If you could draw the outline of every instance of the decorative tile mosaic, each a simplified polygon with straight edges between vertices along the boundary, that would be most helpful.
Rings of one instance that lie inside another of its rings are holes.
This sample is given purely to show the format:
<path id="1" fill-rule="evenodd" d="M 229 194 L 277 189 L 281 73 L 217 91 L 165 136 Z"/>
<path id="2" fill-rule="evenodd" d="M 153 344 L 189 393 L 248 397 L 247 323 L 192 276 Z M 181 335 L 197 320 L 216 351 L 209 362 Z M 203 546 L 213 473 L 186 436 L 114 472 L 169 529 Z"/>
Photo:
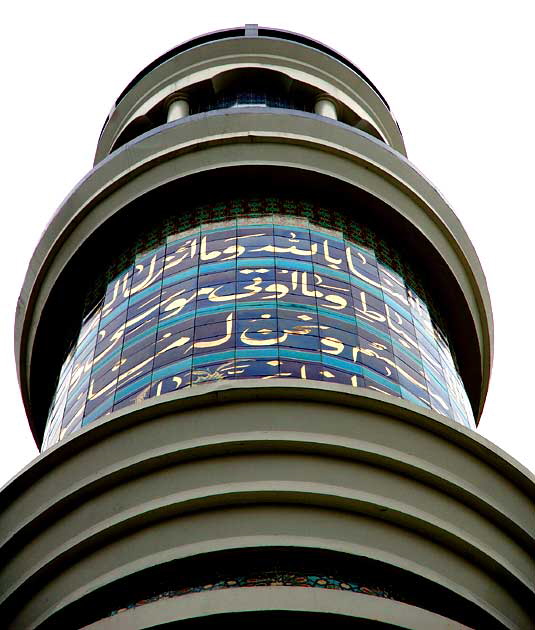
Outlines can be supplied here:
<path id="1" fill-rule="evenodd" d="M 344 581 L 333 576 L 315 575 L 273 571 L 247 577 L 241 576 L 231 579 L 225 579 L 212 583 L 183 588 L 176 590 L 171 590 L 134 602 L 123 608 L 113 611 L 110 616 L 113 616 L 140 606 L 158 601 L 195 593 L 199 593 L 232 588 L 265 587 L 275 587 L 282 586 L 329 589 L 369 595 L 390 599 L 396 598 L 387 590 L 372 586 L 366 586 L 349 581 Z"/>
<path id="2" fill-rule="evenodd" d="M 108 272 L 90 292 L 79 334 L 62 366 L 45 431 L 44 449 L 81 427 L 116 410 L 181 389 L 221 380 L 286 378 L 331 382 L 377 391 L 434 410 L 469 427 L 475 426 L 471 408 L 440 318 L 414 272 L 390 243 L 382 240 L 367 227 L 350 220 L 345 214 L 304 203 L 267 198 L 208 206 L 167 219 L 114 259 Z"/>

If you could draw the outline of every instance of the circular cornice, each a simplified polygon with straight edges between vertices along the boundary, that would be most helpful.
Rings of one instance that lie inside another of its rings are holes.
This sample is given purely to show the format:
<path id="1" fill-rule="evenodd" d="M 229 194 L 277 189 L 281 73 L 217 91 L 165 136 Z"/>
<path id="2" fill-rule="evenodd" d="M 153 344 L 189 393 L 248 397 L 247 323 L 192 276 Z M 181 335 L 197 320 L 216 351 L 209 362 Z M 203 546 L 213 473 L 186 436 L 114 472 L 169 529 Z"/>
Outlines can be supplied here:
<path id="1" fill-rule="evenodd" d="M 49 614 L 114 581 L 171 560 L 233 548 L 277 546 L 311 547 L 370 557 L 403 569 L 442 585 L 501 619 L 506 601 L 529 601 L 534 532 L 532 508 L 533 477 L 493 444 L 451 421 L 404 401 L 399 405 L 380 393 L 357 393 L 352 388 L 336 385 L 327 388 L 287 380 L 281 383 L 265 381 L 231 382 L 199 387 L 194 393 L 169 394 L 105 417 L 42 454 L 1 492 L 8 509 L 1 515 L 2 549 L 6 562 L 1 571 L 6 603 L 49 579 L 53 589 L 66 588 L 56 582 L 66 569 L 77 571 L 77 558 L 95 573 L 89 582 L 83 569 L 56 604 L 43 593 L 30 600 L 29 608 L 44 605 Z M 253 523 L 248 534 L 230 541 L 224 518 L 239 518 L 240 505 L 253 510 L 276 509 L 279 527 L 269 535 Z M 351 540 L 328 528 L 320 516 L 319 530 L 305 534 L 290 513 L 307 520 L 307 510 L 321 510 L 335 529 L 357 516 L 368 533 L 364 543 L 357 531 Z M 193 519 L 217 528 L 201 542 L 176 541 L 176 524 Z M 111 567 L 103 560 L 117 543 L 123 550 Z M 161 553 L 151 546 L 156 537 L 172 547 Z M 147 537 L 139 549 L 129 541 L 131 535 Z M 382 530 L 390 542 L 390 552 L 380 544 Z M 167 535 L 157 532 L 169 522 Z M 432 561 L 426 546 L 434 546 Z M 84 579 L 78 593 L 75 582 Z"/>
<path id="2" fill-rule="evenodd" d="M 222 29 L 206 33 L 188 40 L 170 49 L 154 60 L 138 73 L 129 83 L 116 100 L 116 104 L 150 71 L 169 59 L 189 49 L 202 44 L 222 39 L 241 37 L 256 37 L 260 36 L 293 41 L 314 48 L 334 57 L 350 68 L 370 84 L 379 95 L 388 108 L 388 103 L 365 74 L 349 60 L 334 49 L 314 39 L 296 32 L 276 28 L 260 27 L 255 24 L 246 24 L 245 27 Z"/>
<path id="3" fill-rule="evenodd" d="M 118 614 L 86 626 L 83 630 L 121 630 L 127 627 L 131 630 L 141 630 L 159 627 L 163 624 L 205 617 L 213 617 L 214 627 L 227 623 L 234 624 L 232 614 L 251 612 L 281 611 L 290 612 L 305 612 L 316 615 L 322 620 L 326 627 L 337 628 L 337 618 L 342 617 L 353 620 L 357 627 L 360 620 L 378 622 L 411 630 L 453 630 L 470 630 L 468 626 L 458 623 L 453 626 L 450 619 L 415 606 L 383 598 L 353 593 L 354 597 L 336 591 L 278 586 L 240 589 L 227 589 L 210 593 L 196 594 L 187 598 L 169 598 Z M 293 625 L 291 616 L 286 621 Z M 226 615 L 218 620 L 217 615 Z M 261 617 L 255 623 L 262 623 Z"/>
<path id="4" fill-rule="evenodd" d="M 475 414 L 479 418 L 487 390 L 492 359 L 492 317 L 486 281 L 475 251 L 458 219 L 434 187 L 401 155 L 362 132 L 318 116 L 286 110 L 268 110 L 260 112 L 253 108 L 236 111 L 228 110 L 199 115 L 164 125 L 124 146 L 98 165 L 84 178 L 54 215 L 35 251 L 20 295 L 15 326 L 15 347 L 20 386 L 27 406 L 29 399 L 29 370 L 37 326 L 50 293 L 63 270 L 84 242 L 112 216 L 136 198 L 168 182 L 217 169 L 270 165 L 322 174 L 365 191 L 378 198 L 412 225 L 430 244 L 445 263 L 458 290 L 459 309 L 464 299 L 466 306 L 465 314 L 473 321 L 479 356 L 472 363 L 480 366 L 481 387 L 472 385 L 472 392 L 481 391 Z M 475 348 L 471 342 L 466 344 L 468 351 Z M 43 429 L 32 428 L 38 434 Z"/>
<path id="5" fill-rule="evenodd" d="M 97 147 L 95 164 L 105 158 L 112 150 L 115 142 L 128 124 L 174 93 L 205 80 L 209 80 L 223 72 L 245 68 L 260 68 L 276 71 L 312 86 L 344 104 L 375 127 L 390 146 L 405 155 L 405 147 L 398 125 L 382 99 L 367 81 L 336 59 L 316 49 L 291 41 L 260 37 L 242 37 L 210 42 L 190 49 L 162 63 L 143 76 L 124 96 L 113 110 L 102 131 Z"/>

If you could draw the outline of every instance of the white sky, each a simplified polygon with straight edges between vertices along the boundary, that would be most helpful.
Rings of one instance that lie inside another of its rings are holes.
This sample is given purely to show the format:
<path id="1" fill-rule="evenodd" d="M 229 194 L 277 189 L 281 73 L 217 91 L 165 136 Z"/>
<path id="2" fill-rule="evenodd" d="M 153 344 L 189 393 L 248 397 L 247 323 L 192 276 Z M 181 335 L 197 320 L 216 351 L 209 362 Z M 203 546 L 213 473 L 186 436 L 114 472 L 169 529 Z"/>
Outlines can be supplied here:
<path id="1" fill-rule="evenodd" d="M 535 471 L 534 350 L 531 316 L 535 310 L 533 268 L 534 234 L 533 145 L 535 140 L 532 17 L 529 0 L 511 0 L 507 3 L 477 0 L 434 3 L 426 1 L 318 2 L 295 0 L 173 2 L 154 0 L 150 2 L 113 0 L 82 3 L 54 1 L 43 3 L 35 1 L 4 7 L 0 41 L 2 62 L 0 111 L 2 124 L 3 224 L 4 241 L 1 248 L 3 283 L 0 329 L 3 412 L 0 440 L 0 486 L 38 454 L 26 422 L 15 374 L 12 337 L 16 301 L 32 251 L 53 211 L 90 167 L 100 129 L 116 97 L 139 70 L 169 48 L 204 32 L 251 23 L 301 32 L 337 49 L 363 70 L 387 99 L 404 135 L 410 160 L 441 190 L 459 216 L 475 246 L 487 277 L 495 317 L 495 357 L 489 395 L 479 432 L 529 468 Z"/>

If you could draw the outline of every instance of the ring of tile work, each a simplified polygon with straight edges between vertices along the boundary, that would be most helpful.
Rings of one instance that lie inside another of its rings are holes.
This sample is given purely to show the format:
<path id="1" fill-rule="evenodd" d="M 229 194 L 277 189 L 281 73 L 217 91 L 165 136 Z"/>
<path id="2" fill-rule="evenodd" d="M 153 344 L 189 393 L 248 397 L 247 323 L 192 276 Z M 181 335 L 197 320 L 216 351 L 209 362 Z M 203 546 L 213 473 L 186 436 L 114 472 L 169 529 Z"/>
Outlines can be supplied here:
<path id="1" fill-rule="evenodd" d="M 468 427 L 474 427 L 474 417 L 442 319 L 433 304 L 433 298 L 400 250 L 350 213 L 309 203 L 271 197 L 232 200 L 191 209 L 170 217 L 119 253 L 87 296 L 85 314 L 63 364 L 48 417 L 43 448 L 47 448 L 74 431 L 118 409 L 185 388 L 227 379 L 299 379 L 330 382 L 377 391 L 433 410 Z"/>

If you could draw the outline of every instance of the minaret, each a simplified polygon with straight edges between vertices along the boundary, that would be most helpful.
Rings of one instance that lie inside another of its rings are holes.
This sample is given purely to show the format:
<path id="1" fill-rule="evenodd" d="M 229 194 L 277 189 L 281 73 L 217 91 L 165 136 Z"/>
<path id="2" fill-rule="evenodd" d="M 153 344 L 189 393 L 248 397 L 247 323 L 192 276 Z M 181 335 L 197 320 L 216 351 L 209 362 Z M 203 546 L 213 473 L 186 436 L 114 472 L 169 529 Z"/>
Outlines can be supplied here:
<path id="1" fill-rule="evenodd" d="M 485 277 L 473 247 L 456 215 L 434 187 L 407 159 L 402 135 L 385 99 L 360 70 L 330 47 L 293 32 L 248 26 L 202 35 L 165 53 L 136 76 L 118 98 L 99 137 L 94 166 L 54 214 L 32 258 L 20 296 L 15 335 L 19 381 L 31 428 L 43 453 L 3 490 L 1 519 L 0 616 L 11 629 L 92 628 L 217 627 L 226 621 L 244 629 L 252 623 L 305 623 L 312 627 L 528 629 L 533 626 L 534 480 L 508 456 L 475 432 L 488 387 L 492 356 L 492 315 Z"/>

